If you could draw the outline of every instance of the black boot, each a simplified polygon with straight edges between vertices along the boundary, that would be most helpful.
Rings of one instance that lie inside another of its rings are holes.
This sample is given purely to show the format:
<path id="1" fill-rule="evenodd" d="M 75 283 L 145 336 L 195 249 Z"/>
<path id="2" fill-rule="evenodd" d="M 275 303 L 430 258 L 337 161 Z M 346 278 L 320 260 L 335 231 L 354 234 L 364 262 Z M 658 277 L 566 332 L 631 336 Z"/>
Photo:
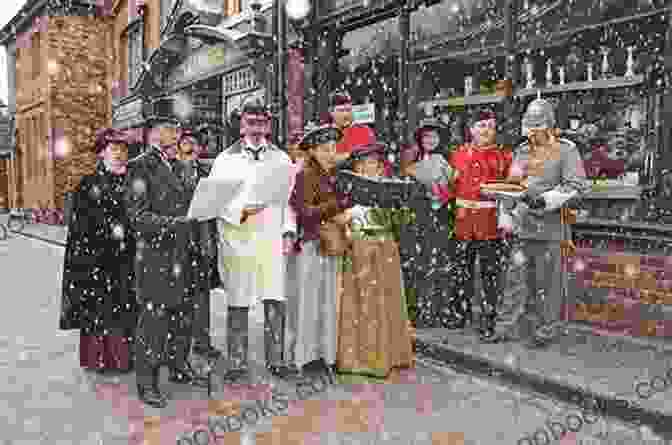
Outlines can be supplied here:
<path id="1" fill-rule="evenodd" d="M 158 408 L 165 408 L 167 405 L 167 395 L 161 392 L 158 385 L 158 367 L 152 371 L 151 385 L 137 383 L 138 395 L 139 399 L 144 403 L 150 406 Z"/>
<path id="2" fill-rule="evenodd" d="M 160 367 L 155 367 L 152 373 L 152 386 L 154 390 L 156 393 L 161 395 L 166 401 L 170 400 L 172 395 L 171 396 L 170 392 L 160 390 L 159 386 L 160 378 Z"/>
<path id="3" fill-rule="evenodd" d="M 268 370 L 274 375 L 283 378 L 295 375 L 296 371 L 294 367 L 290 366 L 285 359 L 285 321 L 286 323 L 285 303 L 280 301 L 266 300 L 264 303 L 264 335 L 265 363 Z"/>
<path id="4" fill-rule="evenodd" d="M 227 350 L 229 363 L 229 367 L 224 376 L 224 380 L 235 382 L 245 378 L 249 375 L 248 356 L 249 342 L 248 335 L 249 307 L 233 307 L 229 306 L 227 317 Z"/>
<path id="5" fill-rule="evenodd" d="M 499 342 L 501 338 L 499 336 L 496 332 L 495 327 L 496 321 L 496 316 L 489 314 L 482 314 L 481 317 L 479 329 L 479 338 L 481 342 L 486 343 L 494 343 Z"/>

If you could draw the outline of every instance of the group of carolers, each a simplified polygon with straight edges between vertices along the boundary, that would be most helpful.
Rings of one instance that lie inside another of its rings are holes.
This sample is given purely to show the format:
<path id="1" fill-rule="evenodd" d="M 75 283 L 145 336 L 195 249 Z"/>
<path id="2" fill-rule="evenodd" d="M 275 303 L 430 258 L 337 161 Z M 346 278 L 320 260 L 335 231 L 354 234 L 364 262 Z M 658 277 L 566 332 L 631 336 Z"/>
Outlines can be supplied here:
<path id="1" fill-rule="evenodd" d="M 319 369 L 343 374 L 386 377 L 393 368 L 413 366 L 413 357 L 404 289 L 418 289 L 418 320 L 455 329 L 463 328 L 471 318 L 471 294 L 475 256 L 480 257 L 484 295 L 480 328 L 482 341 L 496 341 L 495 327 L 503 267 L 509 257 L 500 224 L 502 208 L 480 196 L 480 184 L 516 175 L 518 161 L 526 174 L 532 194 L 510 209 L 521 220 L 542 220 L 547 234 L 529 243 L 530 255 L 545 248 L 552 264 L 533 268 L 529 273 L 530 301 L 543 309 L 542 329 L 558 324 L 558 280 L 538 275 L 560 266 L 560 251 L 556 248 L 557 208 L 584 188 L 580 158 L 573 143 L 554 136 L 554 114 L 549 103 L 539 99 L 529 106 L 523 124 L 529 128 L 530 142 L 513 154 L 495 144 L 496 120 L 493 113 L 483 113 L 471 129 L 472 141 L 448 153 L 441 138 L 442 124 L 425 121 L 416 133 L 416 151 L 402 160 L 402 173 L 413 178 L 418 162 L 442 151 L 450 166 L 446 174 L 424 185 L 424 191 L 402 205 L 414 208 L 418 223 L 403 227 L 399 246 L 388 232 L 376 232 L 375 209 L 357 204 L 336 189 L 335 167 L 346 158 L 357 174 L 376 178 L 389 174 L 386 151 L 367 126 L 352 125 L 352 102 L 347 94 L 338 92 L 331 96 L 329 122 L 307 133 L 299 145 L 302 163 L 286 206 L 246 207 L 246 203 L 236 199 L 217 221 L 198 222 L 185 217 L 200 177 L 245 179 L 258 162 L 293 162 L 287 154 L 269 142 L 271 117 L 259 99 L 246 99 L 241 108 L 241 138 L 217 157 L 212 167 L 197 158 L 199 138 L 186 130 L 176 140 L 176 125 L 164 122 L 155 126 L 156 143 L 129 163 L 126 137 L 113 129 L 102 132 L 95 145 L 100 160 L 95 174 L 83 178 L 75 195 L 64 263 L 61 329 L 80 329 L 80 366 L 91 369 L 135 370 L 139 396 L 148 405 L 164 407 L 171 396 L 159 387 L 159 366 L 169 365 L 171 381 L 205 387 L 208 381 L 189 365 L 190 352 L 211 358 L 227 357 L 227 378 L 235 382 L 251 375 L 248 364 L 250 308 L 263 301 L 265 365 L 274 374 L 285 377 Z M 226 355 L 214 348 L 210 336 L 210 291 L 218 285 L 228 305 Z M 449 238 L 442 212 L 453 199 L 457 206 L 453 249 L 436 249 Z M 547 167 L 539 168 L 540 153 Z M 440 202 L 439 208 L 425 204 Z"/>

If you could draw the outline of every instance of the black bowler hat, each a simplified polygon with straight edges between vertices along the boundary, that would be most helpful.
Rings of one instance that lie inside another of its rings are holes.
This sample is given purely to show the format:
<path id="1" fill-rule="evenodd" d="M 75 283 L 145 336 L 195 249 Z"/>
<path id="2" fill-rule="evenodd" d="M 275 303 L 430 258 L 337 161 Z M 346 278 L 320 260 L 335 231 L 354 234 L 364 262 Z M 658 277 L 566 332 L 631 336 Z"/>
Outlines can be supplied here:
<path id="1" fill-rule="evenodd" d="M 299 149 L 304 150 L 308 150 L 316 146 L 332 142 L 337 143 L 342 139 L 343 134 L 341 130 L 333 126 L 321 126 L 306 133 L 299 143 Z"/>

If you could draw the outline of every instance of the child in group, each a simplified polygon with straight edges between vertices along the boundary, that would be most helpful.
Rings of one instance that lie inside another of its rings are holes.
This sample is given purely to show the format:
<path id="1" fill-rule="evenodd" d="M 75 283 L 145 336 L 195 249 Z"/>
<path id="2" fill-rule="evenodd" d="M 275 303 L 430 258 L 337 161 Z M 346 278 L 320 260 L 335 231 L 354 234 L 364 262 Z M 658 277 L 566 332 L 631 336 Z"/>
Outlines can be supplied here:
<path id="1" fill-rule="evenodd" d="M 412 341 L 407 328 L 408 322 L 407 309 L 402 290 L 399 249 L 393 235 L 385 224 L 383 215 L 385 210 L 357 205 L 352 208 L 350 227 L 351 248 L 343 274 L 343 293 L 340 300 L 339 336 L 337 362 L 339 373 L 381 378 L 387 377 L 393 368 L 411 367 L 413 363 Z M 385 147 L 380 144 L 353 146 L 352 157 L 353 173 L 370 177 L 380 177 L 385 175 Z"/>

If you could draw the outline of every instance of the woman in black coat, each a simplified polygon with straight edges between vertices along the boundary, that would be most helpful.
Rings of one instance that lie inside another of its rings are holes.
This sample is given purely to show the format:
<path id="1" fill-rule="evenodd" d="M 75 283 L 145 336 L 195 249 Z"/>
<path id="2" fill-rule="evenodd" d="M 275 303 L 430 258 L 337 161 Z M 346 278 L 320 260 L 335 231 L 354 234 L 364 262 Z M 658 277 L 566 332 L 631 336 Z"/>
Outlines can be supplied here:
<path id="1" fill-rule="evenodd" d="M 131 369 L 130 354 L 136 320 L 136 301 L 133 286 L 133 267 L 135 244 L 132 238 L 123 198 L 128 156 L 128 146 L 121 132 L 109 129 L 98 134 L 95 147 L 99 160 L 94 174 L 83 177 L 74 197 L 63 268 L 62 291 L 62 305 L 60 317 L 60 329 L 67 330 L 80 329 L 80 366 L 87 369 L 102 371 L 107 370 L 127 371 Z"/>

